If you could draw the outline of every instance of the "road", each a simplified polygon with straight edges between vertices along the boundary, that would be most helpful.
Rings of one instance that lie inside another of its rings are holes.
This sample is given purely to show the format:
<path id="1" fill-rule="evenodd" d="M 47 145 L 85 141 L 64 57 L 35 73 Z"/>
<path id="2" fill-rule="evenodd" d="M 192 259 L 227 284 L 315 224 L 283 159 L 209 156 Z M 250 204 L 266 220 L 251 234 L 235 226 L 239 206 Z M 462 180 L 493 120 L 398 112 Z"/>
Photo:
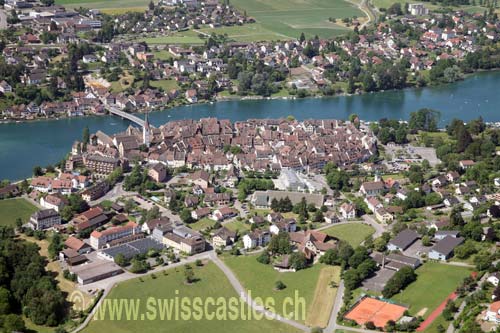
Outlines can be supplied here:
<path id="1" fill-rule="evenodd" d="M 5 29 L 9 28 L 8 27 L 7 21 L 7 17 L 6 13 L 4 9 L 0 9 L 0 30 Z"/>

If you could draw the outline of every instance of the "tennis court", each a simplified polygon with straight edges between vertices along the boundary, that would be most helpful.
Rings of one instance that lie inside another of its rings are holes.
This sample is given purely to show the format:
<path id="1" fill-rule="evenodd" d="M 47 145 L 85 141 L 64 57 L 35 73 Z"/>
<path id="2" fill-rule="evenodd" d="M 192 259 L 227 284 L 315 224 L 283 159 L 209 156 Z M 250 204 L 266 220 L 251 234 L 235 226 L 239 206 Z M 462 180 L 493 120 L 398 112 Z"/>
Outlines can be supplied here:
<path id="1" fill-rule="evenodd" d="M 407 309 L 405 307 L 368 297 L 366 297 L 356 304 L 345 317 L 348 319 L 353 320 L 360 325 L 363 325 L 368 322 L 373 322 L 376 327 L 382 328 L 391 320 L 396 322 L 401 318 Z"/>

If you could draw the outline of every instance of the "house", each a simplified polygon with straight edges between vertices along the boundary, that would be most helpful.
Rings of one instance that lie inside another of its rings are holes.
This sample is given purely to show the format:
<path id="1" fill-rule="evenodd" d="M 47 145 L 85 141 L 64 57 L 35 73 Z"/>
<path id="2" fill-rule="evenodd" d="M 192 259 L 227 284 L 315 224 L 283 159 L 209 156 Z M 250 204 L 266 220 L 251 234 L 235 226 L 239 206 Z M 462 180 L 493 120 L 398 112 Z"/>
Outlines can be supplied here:
<path id="1" fill-rule="evenodd" d="M 385 190 L 385 186 L 384 182 L 380 181 L 376 181 L 372 182 L 365 182 L 361 185 L 360 190 L 360 192 L 366 196 L 376 196 L 380 194 Z"/>
<path id="2" fill-rule="evenodd" d="M 366 197 L 364 200 L 364 201 L 367 205 L 369 210 L 373 212 L 375 212 L 375 210 L 383 207 L 382 203 L 375 197 Z"/>
<path id="3" fill-rule="evenodd" d="M 356 205 L 352 203 L 344 203 L 340 206 L 339 211 L 342 217 L 342 219 L 347 220 L 356 218 Z"/>
<path id="4" fill-rule="evenodd" d="M 441 175 L 436 178 L 432 180 L 432 186 L 437 188 L 446 186 L 448 184 L 448 180 L 446 176 L 442 175 Z"/>
<path id="5" fill-rule="evenodd" d="M 146 233 L 148 234 L 152 234 L 153 230 L 157 227 L 162 226 L 171 226 L 172 224 L 169 218 L 167 217 L 162 217 L 148 221 L 142 224 L 141 231 Z"/>
<path id="6" fill-rule="evenodd" d="M 431 249 L 428 255 L 429 259 L 442 260 L 446 260 L 452 256 L 456 247 L 464 242 L 464 238 L 458 237 L 447 236 L 434 245 Z"/>
<path id="7" fill-rule="evenodd" d="M 500 273 L 497 272 L 489 274 L 487 281 L 494 285 L 496 287 L 498 286 L 500 279 Z"/>
<path id="8" fill-rule="evenodd" d="M 32 214 L 30 218 L 29 225 L 32 229 L 37 230 L 43 230 L 61 224 L 61 217 L 58 212 L 53 209 L 44 209 L 46 210 L 41 210 Z"/>
<path id="9" fill-rule="evenodd" d="M 66 197 L 59 193 L 54 193 L 56 194 L 50 194 L 40 199 L 40 205 L 45 208 L 48 209 L 53 209 L 58 212 L 60 212 L 65 206 L 69 204 L 69 200 Z"/>
<path id="10" fill-rule="evenodd" d="M 261 225 L 266 223 L 266 219 L 264 217 L 257 215 L 251 216 L 249 220 L 250 224 Z"/>
<path id="11" fill-rule="evenodd" d="M 204 208 L 199 208 L 191 212 L 191 216 L 193 219 L 198 220 L 203 218 L 209 216 L 211 212 L 211 208 L 209 207 L 202 207 Z"/>
<path id="12" fill-rule="evenodd" d="M 59 259 L 63 262 L 67 263 L 70 266 L 75 266 L 84 263 L 88 261 L 88 258 L 84 255 L 80 254 L 76 251 L 68 248 L 63 250 L 59 253 Z"/>
<path id="13" fill-rule="evenodd" d="M 188 89 L 185 94 L 186 100 L 191 103 L 196 103 L 198 101 L 197 96 L 197 91 L 194 89 Z"/>
<path id="14" fill-rule="evenodd" d="M 324 214 L 324 219 L 326 223 L 336 223 L 340 222 L 340 220 L 338 216 L 335 212 L 331 211 L 329 211 Z"/>
<path id="15" fill-rule="evenodd" d="M 203 170 L 198 170 L 188 176 L 188 179 L 190 183 L 201 187 L 201 188 L 206 189 L 210 184 L 210 175 L 207 171 Z"/>
<path id="16" fill-rule="evenodd" d="M 296 230 L 296 223 L 295 219 L 283 219 L 272 224 L 269 229 L 271 234 L 277 234 L 281 232 L 288 232 L 288 233 L 297 231 Z"/>
<path id="17" fill-rule="evenodd" d="M 495 301 L 497 302 L 494 302 L 489 305 L 487 311 L 486 309 L 484 320 L 496 323 L 496 324 L 500 324 L 500 301 Z"/>
<path id="18" fill-rule="evenodd" d="M 379 221 L 383 223 L 389 223 L 393 221 L 394 219 L 394 215 L 384 208 L 379 208 L 375 210 L 375 216 L 377 219 Z"/>
<path id="19" fill-rule="evenodd" d="M 11 93 L 12 91 L 12 87 L 4 80 L 3 79 L 0 83 L 0 92 L 4 94 L 7 93 Z"/>
<path id="20" fill-rule="evenodd" d="M 161 163 L 157 163 L 152 167 L 148 170 L 148 176 L 156 182 L 163 182 L 167 177 L 167 169 L 165 165 Z"/>
<path id="21" fill-rule="evenodd" d="M 434 239 L 439 241 L 443 239 L 448 236 L 454 237 L 455 238 L 459 236 L 460 232 L 456 230 L 439 230 L 435 232 Z"/>
<path id="22" fill-rule="evenodd" d="M 229 219 L 238 215 L 238 211 L 236 209 L 228 207 L 223 207 L 214 211 L 211 218 L 216 221 L 222 221 L 228 219 Z"/>
<path id="23" fill-rule="evenodd" d="M 204 202 L 209 205 L 214 206 L 216 206 L 229 205 L 231 201 L 231 195 L 228 191 L 223 193 L 207 193 L 204 198 Z"/>
<path id="24" fill-rule="evenodd" d="M 0 199 L 11 198 L 9 197 L 14 197 L 20 194 L 20 192 L 18 186 L 15 184 L 10 184 L 2 188 L 0 188 Z"/>
<path id="25" fill-rule="evenodd" d="M 202 236 L 197 232 L 183 225 L 179 225 L 174 227 L 171 231 L 166 232 L 163 236 L 162 242 L 166 245 L 174 248 L 181 252 L 189 254 L 189 255 L 205 251 L 206 243 Z"/>
<path id="26" fill-rule="evenodd" d="M 89 244 L 88 244 L 77 238 L 73 236 L 70 236 L 64 243 L 65 247 L 69 249 L 71 249 L 79 253 L 79 254 L 83 254 L 88 253 L 92 251 L 92 249 Z"/>
<path id="27" fill-rule="evenodd" d="M 458 172 L 454 171 L 449 171 L 446 176 L 449 182 L 454 182 L 460 179 L 460 174 Z"/>
<path id="28" fill-rule="evenodd" d="M 269 213 L 266 217 L 267 221 L 271 223 L 275 223 L 279 221 L 283 220 L 283 216 L 279 213 L 271 212 L 273 213 Z"/>
<path id="29" fill-rule="evenodd" d="M 104 213 L 102 208 L 98 206 L 91 208 L 85 212 L 82 213 L 73 218 L 70 223 L 73 224 L 77 232 L 89 229 L 94 229 L 99 227 L 103 225 L 108 221 L 108 217 Z"/>
<path id="30" fill-rule="evenodd" d="M 297 247 L 300 252 L 303 252 L 307 259 L 311 259 L 318 258 L 324 254 L 328 250 L 336 248 L 337 244 L 336 240 L 335 240 L 326 234 L 319 231 L 312 230 L 303 231 L 295 232 L 290 233 L 290 242 Z"/>
<path id="31" fill-rule="evenodd" d="M 266 231 L 257 229 L 252 232 L 244 236 L 243 239 L 244 248 L 247 249 L 252 249 L 256 247 L 263 247 L 267 245 L 269 243 L 270 239 L 270 233 Z"/>
<path id="32" fill-rule="evenodd" d="M 100 181 L 85 190 L 80 194 L 83 200 L 87 202 L 90 202 L 102 197 L 103 196 L 109 191 L 109 186 L 108 182 L 104 181 Z"/>
<path id="33" fill-rule="evenodd" d="M 97 250 L 116 240 L 130 236 L 140 233 L 141 227 L 134 222 L 130 221 L 126 225 L 122 226 L 118 226 L 107 229 L 103 231 L 99 231 L 95 230 L 90 234 L 90 243 L 93 248 Z"/>
<path id="34" fill-rule="evenodd" d="M 471 160 L 462 160 L 458 162 L 461 169 L 465 170 L 475 165 L 475 162 Z"/>
<path id="35" fill-rule="evenodd" d="M 214 248 L 224 248 L 234 243 L 235 242 L 237 237 L 237 233 L 228 229 L 224 227 L 221 228 L 215 232 L 212 238 L 212 244 Z"/>
<path id="36" fill-rule="evenodd" d="M 418 233 L 416 231 L 408 229 L 406 229 L 402 231 L 394 238 L 388 243 L 387 248 L 390 251 L 404 251 L 420 238 Z"/>

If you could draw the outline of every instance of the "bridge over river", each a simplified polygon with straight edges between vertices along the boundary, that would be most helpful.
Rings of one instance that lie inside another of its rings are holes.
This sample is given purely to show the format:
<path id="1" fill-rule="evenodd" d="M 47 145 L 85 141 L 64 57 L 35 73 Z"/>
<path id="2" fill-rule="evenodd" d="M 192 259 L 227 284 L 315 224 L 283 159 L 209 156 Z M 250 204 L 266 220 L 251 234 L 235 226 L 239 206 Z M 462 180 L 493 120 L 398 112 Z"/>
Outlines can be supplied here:
<path id="1" fill-rule="evenodd" d="M 115 107 L 109 106 L 108 107 L 108 111 L 112 114 L 128 120 L 142 127 L 146 126 L 145 125 L 145 120 L 142 119 L 134 115 L 120 110 Z"/>

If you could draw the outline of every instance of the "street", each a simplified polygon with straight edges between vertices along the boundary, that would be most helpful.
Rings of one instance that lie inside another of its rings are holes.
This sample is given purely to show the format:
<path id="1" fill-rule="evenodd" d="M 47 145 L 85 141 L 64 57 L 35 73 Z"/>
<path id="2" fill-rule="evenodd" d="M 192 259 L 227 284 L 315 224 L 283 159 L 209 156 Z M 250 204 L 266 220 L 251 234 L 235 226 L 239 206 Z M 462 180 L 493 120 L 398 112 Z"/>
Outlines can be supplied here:
<path id="1" fill-rule="evenodd" d="M 0 9 L 0 30 L 5 29 L 9 28 L 8 27 L 7 21 L 7 17 L 6 13 L 4 9 Z"/>

